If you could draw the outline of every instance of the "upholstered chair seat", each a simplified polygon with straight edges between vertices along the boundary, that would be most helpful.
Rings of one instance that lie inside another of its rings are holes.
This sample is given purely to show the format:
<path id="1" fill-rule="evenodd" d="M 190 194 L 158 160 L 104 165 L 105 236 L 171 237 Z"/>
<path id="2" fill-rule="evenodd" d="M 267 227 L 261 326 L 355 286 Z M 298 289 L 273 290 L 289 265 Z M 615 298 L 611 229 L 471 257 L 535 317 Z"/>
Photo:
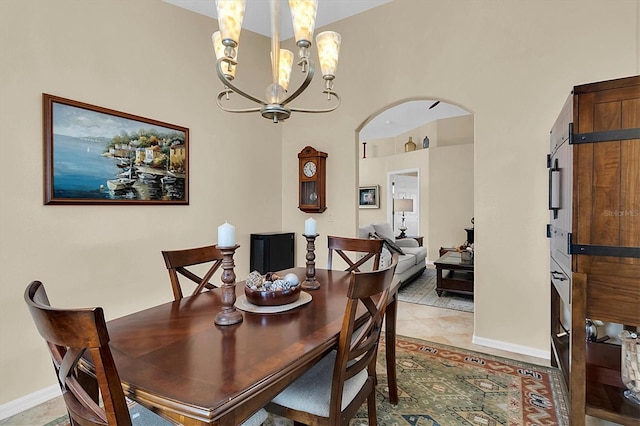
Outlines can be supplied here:
<path id="1" fill-rule="evenodd" d="M 306 412 L 321 417 L 329 417 L 332 379 L 332 375 L 326 372 L 333 372 L 337 352 L 334 350 L 273 399 L 272 402 L 285 407 Z M 366 370 L 362 370 L 355 376 L 345 381 L 344 386 L 341 409 L 344 410 L 355 397 L 366 382 L 368 375 Z"/>

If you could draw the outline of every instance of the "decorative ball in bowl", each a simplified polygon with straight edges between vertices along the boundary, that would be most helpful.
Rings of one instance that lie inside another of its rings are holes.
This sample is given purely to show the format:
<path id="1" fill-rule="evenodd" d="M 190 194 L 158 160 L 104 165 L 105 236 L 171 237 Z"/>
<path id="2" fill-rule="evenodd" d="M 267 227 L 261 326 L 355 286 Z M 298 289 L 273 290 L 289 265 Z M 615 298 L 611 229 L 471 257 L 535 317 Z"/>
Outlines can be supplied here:
<path id="1" fill-rule="evenodd" d="M 248 302 L 260 306 L 275 306 L 287 304 L 295 302 L 300 296 L 301 287 L 299 284 L 299 280 L 295 274 L 287 274 L 283 278 L 274 273 L 269 272 L 263 276 L 257 271 L 253 271 L 248 276 L 244 290 Z"/>

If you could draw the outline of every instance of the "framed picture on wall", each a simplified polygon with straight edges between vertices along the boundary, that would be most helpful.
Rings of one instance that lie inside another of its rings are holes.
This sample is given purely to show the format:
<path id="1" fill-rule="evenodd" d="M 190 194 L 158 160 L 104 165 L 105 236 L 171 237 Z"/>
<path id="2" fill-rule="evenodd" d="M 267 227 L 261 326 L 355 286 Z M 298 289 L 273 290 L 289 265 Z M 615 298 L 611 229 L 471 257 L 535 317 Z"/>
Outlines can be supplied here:
<path id="1" fill-rule="evenodd" d="M 372 185 L 368 186 L 359 186 L 359 208 L 379 208 L 379 185 Z"/>
<path id="2" fill-rule="evenodd" d="M 188 193 L 189 188 L 188 169 L 189 129 L 179 126 L 43 93 L 44 151 L 44 204 L 189 204 Z"/>

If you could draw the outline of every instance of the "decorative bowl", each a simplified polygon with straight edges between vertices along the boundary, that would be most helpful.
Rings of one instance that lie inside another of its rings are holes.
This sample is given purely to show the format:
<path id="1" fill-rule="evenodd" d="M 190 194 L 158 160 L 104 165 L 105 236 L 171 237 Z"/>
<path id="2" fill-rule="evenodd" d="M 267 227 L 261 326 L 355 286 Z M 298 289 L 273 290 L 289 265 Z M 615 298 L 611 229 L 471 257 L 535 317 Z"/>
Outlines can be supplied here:
<path id="1" fill-rule="evenodd" d="M 288 289 L 266 291 L 264 290 L 254 290 L 249 287 L 245 286 L 244 289 L 247 301 L 255 305 L 262 306 L 275 306 L 287 304 L 295 302 L 300 297 L 301 285 L 297 285 Z"/>

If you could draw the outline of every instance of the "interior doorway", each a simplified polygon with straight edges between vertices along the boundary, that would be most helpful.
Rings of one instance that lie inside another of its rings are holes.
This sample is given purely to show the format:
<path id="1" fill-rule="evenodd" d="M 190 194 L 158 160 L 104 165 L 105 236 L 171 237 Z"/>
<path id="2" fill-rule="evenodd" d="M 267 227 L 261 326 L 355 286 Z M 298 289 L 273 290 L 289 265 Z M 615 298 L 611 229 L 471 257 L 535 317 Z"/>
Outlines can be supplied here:
<path id="1" fill-rule="evenodd" d="M 404 170 L 394 171 L 388 173 L 387 186 L 387 212 L 388 222 L 392 224 L 395 236 L 398 236 L 403 230 L 407 236 L 420 236 L 420 170 L 416 168 Z M 398 200 L 410 200 L 409 204 Z"/>
<path id="2" fill-rule="evenodd" d="M 393 199 L 411 198 L 413 202 L 412 210 L 404 212 L 406 235 L 423 237 L 424 245 L 428 248 L 427 262 L 438 260 L 440 247 L 456 247 L 466 240 L 465 228 L 474 214 L 474 116 L 470 111 L 451 103 L 428 98 L 404 100 L 373 113 L 356 129 L 359 152 L 358 169 L 359 186 L 373 186 L 380 189 L 379 208 L 358 208 L 358 224 L 385 222 L 392 224 L 396 236 L 400 234 L 402 215 L 393 205 Z M 410 183 L 391 181 L 395 176 Z M 417 191 L 412 183 L 417 182 Z"/>

